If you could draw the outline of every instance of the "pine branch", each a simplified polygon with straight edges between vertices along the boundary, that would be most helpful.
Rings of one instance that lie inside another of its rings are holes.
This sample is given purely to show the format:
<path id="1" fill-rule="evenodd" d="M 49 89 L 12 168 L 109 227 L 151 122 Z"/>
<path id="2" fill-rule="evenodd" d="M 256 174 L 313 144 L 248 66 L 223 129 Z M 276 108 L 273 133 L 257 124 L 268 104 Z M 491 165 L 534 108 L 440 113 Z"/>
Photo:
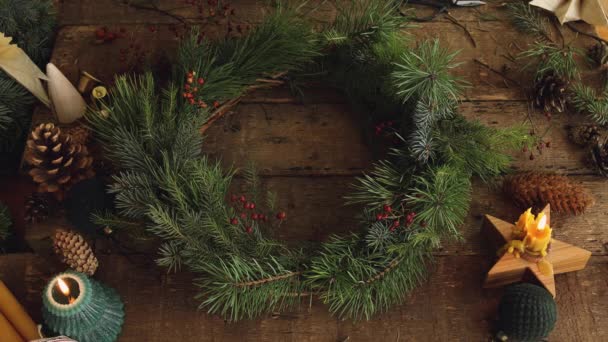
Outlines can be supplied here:
<path id="1" fill-rule="evenodd" d="M 579 71 L 574 56 L 582 54 L 579 50 L 571 47 L 561 48 L 549 43 L 537 42 L 529 49 L 520 54 L 520 58 L 533 58 L 533 60 L 526 65 L 524 69 L 529 67 L 536 62 L 536 74 L 535 76 L 537 80 L 541 78 L 549 73 L 553 73 L 568 80 L 580 78 Z"/>
<path id="2" fill-rule="evenodd" d="M 593 120 L 599 124 L 604 125 L 608 123 L 608 90 L 599 95 L 590 87 L 583 85 L 579 83 L 574 86 L 572 90 L 571 102 L 578 112 L 588 115 Z"/>
<path id="3" fill-rule="evenodd" d="M 552 40 L 550 36 L 548 27 L 549 21 L 547 17 L 542 15 L 537 7 L 531 6 L 527 3 L 522 1 L 514 1 L 506 5 L 508 13 L 515 28 L 524 33 L 535 35 L 539 38 L 551 42 Z"/>

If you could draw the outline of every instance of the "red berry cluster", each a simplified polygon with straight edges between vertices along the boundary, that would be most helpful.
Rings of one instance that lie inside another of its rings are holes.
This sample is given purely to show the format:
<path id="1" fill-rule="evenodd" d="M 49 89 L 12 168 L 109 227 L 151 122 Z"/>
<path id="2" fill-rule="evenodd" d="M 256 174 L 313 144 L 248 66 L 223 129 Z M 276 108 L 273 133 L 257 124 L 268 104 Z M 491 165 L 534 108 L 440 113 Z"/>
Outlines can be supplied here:
<path id="1" fill-rule="evenodd" d="M 381 122 L 375 126 L 375 134 L 378 136 L 382 135 L 384 132 L 392 128 L 394 124 L 394 121 L 383 121 L 385 122 Z"/>
<path id="2" fill-rule="evenodd" d="M 100 44 L 114 41 L 115 39 L 123 37 L 123 36 L 126 31 L 124 28 L 121 28 L 119 32 L 115 32 L 104 26 L 105 27 L 100 27 L 96 29 L 95 34 L 96 43 Z"/>
<path id="3" fill-rule="evenodd" d="M 379 221 L 388 220 L 392 220 L 389 230 L 394 231 L 401 226 L 400 218 L 405 216 L 405 222 L 404 227 L 408 227 L 412 225 L 416 216 L 416 212 L 408 212 L 406 215 L 405 212 L 401 212 L 393 209 L 390 205 L 384 205 L 382 211 L 376 215 L 376 220 Z"/>
<path id="4" fill-rule="evenodd" d="M 231 204 L 235 212 L 239 213 L 237 217 L 230 218 L 230 224 L 235 225 L 242 225 L 246 233 L 252 233 L 254 225 L 257 223 L 265 223 L 269 221 L 269 217 L 267 215 L 255 210 L 257 205 L 254 202 L 248 201 L 245 195 L 237 195 L 233 194 L 230 198 Z M 275 216 L 279 221 L 283 221 L 286 217 L 286 212 L 280 212 Z"/>
<path id="5" fill-rule="evenodd" d="M 186 75 L 186 81 L 184 85 L 184 91 L 182 95 L 191 105 L 197 106 L 201 108 L 207 108 L 208 106 L 200 97 L 196 97 L 200 94 L 199 92 L 205 83 L 204 79 L 200 77 L 196 78 L 196 71 L 189 71 Z"/>
<path id="6" fill-rule="evenodd" d="M 539 155 L 542 155 L 544 149 L 546 148 L 550 148 L 551 146 L 551 141 L 545 141 L 541 139 L 536 145 L 535 148 Z M 522 152 L 526 153 L 530 152 L 529 159 L 534 161 L 535 157 L 534 152 L 530 151 L 529 151 L 528 147 L 523 147 Z M 530 134 L 531 136 L 535 136 L 535 132 L 531 130 Z"/>

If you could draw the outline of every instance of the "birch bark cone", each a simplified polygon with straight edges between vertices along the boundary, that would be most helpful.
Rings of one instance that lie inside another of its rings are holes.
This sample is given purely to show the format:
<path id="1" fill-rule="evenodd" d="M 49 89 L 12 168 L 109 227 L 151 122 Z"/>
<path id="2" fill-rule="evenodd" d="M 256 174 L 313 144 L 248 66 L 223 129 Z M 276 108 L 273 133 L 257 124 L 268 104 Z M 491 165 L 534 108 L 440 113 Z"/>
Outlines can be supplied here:
<path id="1" fill-rule="evenodd" d="M 73 122 L 82 117 L 86 110 L 86 103 L 78 91 L 57 67 L 51 63 L 48 63 L 46 69 L 48 80 L 48 88 L 53 108 L 60 123 L 68 124 Z"/>

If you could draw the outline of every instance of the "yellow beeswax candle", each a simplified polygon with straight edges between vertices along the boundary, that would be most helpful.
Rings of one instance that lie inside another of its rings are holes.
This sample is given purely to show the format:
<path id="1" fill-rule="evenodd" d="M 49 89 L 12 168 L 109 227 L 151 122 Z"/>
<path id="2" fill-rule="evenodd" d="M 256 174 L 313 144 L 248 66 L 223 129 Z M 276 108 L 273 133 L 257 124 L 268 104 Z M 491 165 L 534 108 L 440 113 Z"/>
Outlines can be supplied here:
<path id="1" fill-rule="evenodd" d="M 530 208 L 522 214 L 520 216 L 514 227 L 512 234 L 514 238 L 521 239 L 525 238 L 527 227 L 532 225 L 534 222 L 534 216 L 531 212 L 532 208 Z"/>
<path id="2" fill-rule="evenodd" d="M 0 312 L 12 325 L 22 338 L 28 341 L 38 339 L 40 338 L 37 327 L 33 320 L 31 318 L 2 281 L 0 281 Z"/>
<path id="3" fill-rule="evenodd" d="M 539 253 L 541 256 L 545 256 L 547 247 L 551 240 L 551 235 L 552 231 L 547 222 L 547 217 L 542 211 L 536 218 L 533 224 L 527 226 L 526 235 L 524 242 L 526 249 L 530 251 L 535 253 Z"/>
<path id="4" fill-rule="evenodd" d="M 0 342 L 24 342 L 20 335 L 14 328 L 4 315 L 0 314 Z"/>

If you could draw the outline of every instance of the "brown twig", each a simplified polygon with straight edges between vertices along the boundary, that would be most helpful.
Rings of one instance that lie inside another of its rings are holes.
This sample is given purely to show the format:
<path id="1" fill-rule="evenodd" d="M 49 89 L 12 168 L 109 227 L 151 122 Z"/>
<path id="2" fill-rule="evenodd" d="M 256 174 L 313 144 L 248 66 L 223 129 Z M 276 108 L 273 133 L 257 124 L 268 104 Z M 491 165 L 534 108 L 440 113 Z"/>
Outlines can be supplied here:
<path id="1" fill-rule="evenodd" d="M 302 272 L 293 272 L 285 274 L 276 276 L 257 280 L 247 282 L 243 282 L 234 284 L 234 286 L 239 287 L 253 287 L 257 286 L 271 282 L 277 281 L 293 277 L 298 276 L 302 274 Z"/>
<path id="2" fill-rule="evenodd" d="M 209 127 L 216 121 L 224 115 L 234 106 L 240 102 L 244 95 L 237 97 L 232 99 L 224 103 L 216 109 L 202 126 L 199 130 L 200 134 L 204 134 Z M 250 86 L 245 90 L 245 94 L 257 89 L 267 88 L 282 85 L 286 82 L 276 79 L 279 78 L 286 74 L 286 72 L 281 72 L 269 78 L 263 79 L 257 79 L 258 84 L 254 84 Z"/>
<path id="3" fill-rule="evenodd" d="M 365 284 L 370 284 L 383 278 L 386 274 L 387 273 L 391 271 L 395 268 L 400 264 L 401 260 L 400 258 L 394 258 L 389 264 L 386 268 L 374 276 L 364 281 Z"/>
<path id="4" fill-rule="evenodd" d="M 502 72 L 493 68 L 487 64 L 476 58 L 473 58 L 474 62 L 497 74 L 504 78 L 504 79 L 509 81 L 515 84 L 516 85 L 521 87 L 521 83 L 509 77 Z"/>
<path id="5" fill-rule="evenodd" d="M 462 24 L 455 18 L 450 14 L 446 12 L 445 14 L 446 18 L 452 22 L 454 24 L 462 28 L 469 39 L 475 48 L 477 47 L 476 41 L 475 40 L 470 32 L 465 25 Z"/>
<path id="6" fill-rule="evenodd" d="M 187 20 L 183 17 L 172 13 L 166 10 L 164 10 L 155 5 L 148 6 L 142 5 L 128 1 L 122 1 L 123 4 L 136 9 L 143 10 L 153 11 L 172 18 L 186 25 L 188 24 Z"/>
<path id="7" fill-rule="evenodd" d="M 597 36 L 586 32 L 582 31 L 574 26 L 572 23 L 566 23 L 566 27 L 567 27 L 571 30 L 579 34 L 586 36 L 595 40 L 599 42 L 602 42 L 608 44 L 608 41 Z"/>

